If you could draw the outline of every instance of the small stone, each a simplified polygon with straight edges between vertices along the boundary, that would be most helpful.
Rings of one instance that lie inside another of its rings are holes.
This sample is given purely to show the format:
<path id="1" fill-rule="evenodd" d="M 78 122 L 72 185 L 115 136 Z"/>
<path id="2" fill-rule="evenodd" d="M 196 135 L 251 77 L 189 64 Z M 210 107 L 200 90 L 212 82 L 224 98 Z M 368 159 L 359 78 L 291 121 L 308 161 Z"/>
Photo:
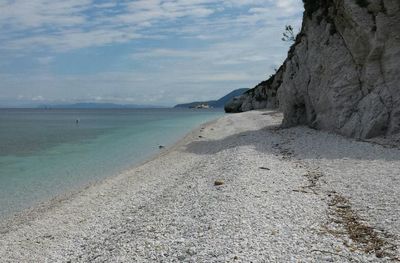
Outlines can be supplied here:
<path id="1" fill-rule="evenodd" d="M 193 247 L 189 248 L 188 248 L 186 252 L 188 255 L 192 256 L 196 254 L 196 249 Z"/>
<path id="2" fill-rule="evenodd" d="M 384 257 L 384 253 L 382 251 L 378 250 L 378 252 L 377 250 L 375 254 L 377 258 L 383 258 Z"/>
<path id="3" fill-rule="evenodd" d="M 216 180 L 214 183 L 215 186 L 220 186 L 224 184 L 224 181 L 222 180 Z"/>

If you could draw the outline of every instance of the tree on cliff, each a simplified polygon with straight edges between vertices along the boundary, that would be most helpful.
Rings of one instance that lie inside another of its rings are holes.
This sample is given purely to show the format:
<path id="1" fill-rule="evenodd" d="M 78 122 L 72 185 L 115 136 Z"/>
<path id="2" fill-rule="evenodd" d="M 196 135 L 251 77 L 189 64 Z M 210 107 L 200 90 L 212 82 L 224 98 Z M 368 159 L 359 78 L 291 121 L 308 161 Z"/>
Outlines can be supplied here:
<path id="1" fill-rule="evenodd" d="M 285 27 L 285 31 L 283 33 L 282 41 L 289 42 L 294 42 L 296 37 L 295 38 L 295 34 L 292 26 L 290 25 L 286 25 Z"/>

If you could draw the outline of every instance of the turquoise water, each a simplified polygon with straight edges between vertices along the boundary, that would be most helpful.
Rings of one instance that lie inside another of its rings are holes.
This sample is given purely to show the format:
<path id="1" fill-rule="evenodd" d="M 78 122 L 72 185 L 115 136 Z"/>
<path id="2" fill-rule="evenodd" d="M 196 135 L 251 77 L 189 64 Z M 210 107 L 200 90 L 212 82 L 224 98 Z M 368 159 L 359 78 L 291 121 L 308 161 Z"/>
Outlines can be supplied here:
<path id="1" fill-rule="evenodd" d="M 0 218 L 9 216 L 31 206 L 65 192 L 73 190 L 126 169 L 158 152 L 158 145 L 171 145 L 186 133 L 198 125 L 216 118 L 222 115 L 223 111 L 209 110 L 149 109 L 81 110 L 52 110 L 0 109 Z"/>

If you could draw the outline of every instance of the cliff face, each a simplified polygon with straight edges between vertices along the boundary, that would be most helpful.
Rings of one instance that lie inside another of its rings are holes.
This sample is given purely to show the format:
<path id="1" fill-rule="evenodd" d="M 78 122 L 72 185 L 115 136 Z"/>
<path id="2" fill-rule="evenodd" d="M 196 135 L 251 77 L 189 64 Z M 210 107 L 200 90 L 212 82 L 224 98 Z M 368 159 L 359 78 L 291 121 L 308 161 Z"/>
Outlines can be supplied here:
<path id="1" fill-rule="evenodd" d="M 236 97 L 225 105 L 225 111 L 231 113 L 248 111 L 256 109 L 262 109 L 269 108 L 271 109 L 276 108 L 279 106 L 277 94 L 277 88 L 282 84 L 283 65 L 270 79 L 264 81 L 259 84 L 254 88 L 247 91 L 241 96 Z"/>
<path id="2" fill-rule="evenodd" d="M 400 133 L 400 0 L 306 0 L 305 10 L 302 28 L 284 63 L 275 76 L 266 81 L 267 85 L 261 86 L 247 92 L 238 110 L 243 111 L 255 109 L 259 106 L 278 105 L 284 114 L 283 127 L 306 124 L 314 128 L 334 131 L 344 135 L 359 138 L 365 138 Z M 254 104 L 258 94 L 263 94 L 263 103 Z"/>

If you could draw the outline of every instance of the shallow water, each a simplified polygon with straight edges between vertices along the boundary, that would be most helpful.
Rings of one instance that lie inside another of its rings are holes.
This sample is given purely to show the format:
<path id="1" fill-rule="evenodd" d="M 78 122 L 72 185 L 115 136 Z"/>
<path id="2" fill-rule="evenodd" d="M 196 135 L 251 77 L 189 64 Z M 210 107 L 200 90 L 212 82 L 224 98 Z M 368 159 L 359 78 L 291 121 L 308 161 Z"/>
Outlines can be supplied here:
<path id="1" fill-rule="evenodd" d="M 198 125 L 216 118 L 222 115 L 223 111 L 211 110 L 152 109 L 58 110 L 18 109 L 0 109 L 0 218 L 9 216 L 42 201 L 47 200 L 57 195 L 83 186 L 129 168 L 159 151 L 158 145 L 171 145 L 186 133 Z"/>

